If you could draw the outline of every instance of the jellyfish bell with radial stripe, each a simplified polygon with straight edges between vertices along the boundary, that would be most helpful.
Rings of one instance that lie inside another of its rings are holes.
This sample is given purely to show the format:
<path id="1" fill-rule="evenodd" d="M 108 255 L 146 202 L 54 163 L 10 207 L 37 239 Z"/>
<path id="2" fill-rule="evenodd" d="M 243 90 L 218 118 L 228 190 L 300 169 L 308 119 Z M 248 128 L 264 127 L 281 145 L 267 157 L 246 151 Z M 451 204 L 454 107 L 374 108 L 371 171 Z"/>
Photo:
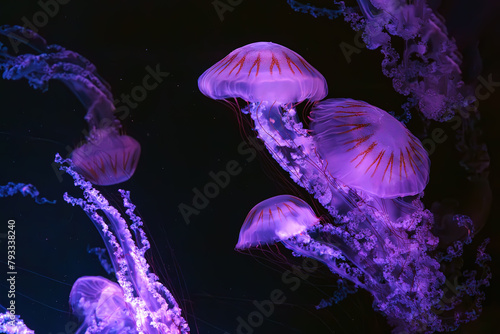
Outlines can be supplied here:
<path id="1" fill-rule="evenodd" d="M 311 207 L 304 201 L 294 196 L 288 195 L 279 195 L 263 201 L 253 207 L 247 216 L 241 228 L 236 249 L 245 249 L 265 244 L 273 244 L 276 242 L 286 240 L 304 232 L 319 223 L 319 219 L 315 214 Z"/>
<path id="2" fill-rule="evenodd" d="M 199 89 L 206 96 L 216 100 L 232 98 L 240 98 L 249 102 L 261 102 L 265 101 L 279 104 L 284 104 L 303 101 L 307 99 L 314 101 L 322 100 L 327 94 L 328 90 L 325 78 L 301 56 L 295 52 L 281 45 L 270 42 L 256 42 L 236 49 L 203 73 L 198 80 Z"/>
<path id="3" fill-rule="evenodd" d="M 111 185 L 124 182 L 131 178 L 134 173 L 137 166 L 141 150 L 140 144 L 133 138 L 129 136 L 119 134 L 117 130 L 112 127 L 101 129 L 94 129 L 84 145 L 80 146 L 72 152 L 71 158 L 75 166 L 75 170 L 82 175 L 88 180 L 97 185 Z"/>
<path id="4" fill-rule="evenodd" d="M 312 121 L 311 126 L 318 153 L 327 163 L 327 169 L 331 175 L 347 185 L 361 190 L 381 198 L 391 198 L 415 195 L 423 191 L 429 179 L 430 160 L 420 141 L 402 124 L 388 113 L 363 101 L 359 101 L 351 99 L 328 99 L 315 105 L 311 111 Z"/>

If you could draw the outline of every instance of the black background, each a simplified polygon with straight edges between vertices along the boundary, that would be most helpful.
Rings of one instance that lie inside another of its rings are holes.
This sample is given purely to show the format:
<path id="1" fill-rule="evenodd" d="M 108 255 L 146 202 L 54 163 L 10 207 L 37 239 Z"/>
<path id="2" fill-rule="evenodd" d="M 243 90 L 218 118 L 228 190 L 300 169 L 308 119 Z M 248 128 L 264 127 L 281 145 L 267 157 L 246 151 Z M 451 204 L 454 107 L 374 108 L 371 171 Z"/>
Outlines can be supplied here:
<path id="1" fill-rule="evenodd" d="M 342 42 L 354 45 L 355 33 L 341 17 L 333 21 L 295 12 L 284 1 L 242 0 L 220 19 L 211 1 L 90 1 L 70 0 L 38 32 L 51 44 L 59 44 L 88 58 L 110 84 L 116 98 L 142 83 L 146 66 L 159 67 L 170 74 L 123 122 L 124 131 L 141 142 L 142 154 L 135 176 L 120 187 L 130 190 L 153 244 L 150 260 L 155 271 L 176 296 L 194 333 L 237 333 L 237 317 L 246 318 L 256 308 L 251 302 L 268 299 L 274 289 L 282 290 L 287 299 L 253 333 L 385 333 L 391 331 L 383 316 L 372 310 L 370 294 L 362 290 L 330 308 L 317 311 L 313 306 L 335 290 L 335 278 L 324 268 L 319 268 L 294 291 L 281 278 L 284 271 L 302 263 L 283 248 L 272 248 L 272 252 L 255 251 L 250 255 L 234 251 L 240 227 L 248 211 L 259 201 L 289 191 L 264 154 L 249 162 L 237 150 L 243 140 L 235 113 L 221 104 L 204 97 L 197 89 L 197 79 L 202 72 L 236 48 L 255 41 L 270 41 L 284 45 L 300 54 L 326 77 L 329 85 L 329 97 L 348 97 L 367 101 L 383 109 L 398 112 L 404 99 L 393 90 L 390 80 L 383 76 L 380 69 L 382 57 L 379 52 L 362 48 L 348 63 L 339 46 Z M 72 283 L 83 275 L 106 275 L 96 258 L 86 253 L 87 246 L 102 246 L 99 235 L 83 211 L 63 203 L 62 193 L 79 194 L 66 175 L 61 183 L 51 165 L 55 152 L 67 153 L 66 146 L 75 147 L 83 138 L 85 111 L 67 88 L 58 82 L 52 82 L 47 93 L 32 90 L 24 80 L 17 82 L 1 80 L 0 85 L 1 98 L 0 127 L 0 185 L 9 181 L 33 183 L 45 197 L 58 200 L 56 205 L 38 205 L 20 196 L 0 201 L 0 232 L 6 231 L 7 219 L 16 219 L 19 274 L 17 284 L 17 312 L 36 333 L 74 333 L 72 316 L 67 302 Z M 499 52 L 499 8 L 490 1 L 447 1 L 438 6 L 462 50 L 478 47 L 482 60 L 482 76 L 492 74 L 494 81 L 500 81 Z M 498 274 L 497 256 L 499 252 L 498 203 L 499 92 L 495 91 L 489 99 L 481 102 L 482 126 L 491 157 L 490 183 L 494 196 L 493 209 L 488 223 L 476 239 L 493 238 L 488 251 L 493 255 L 493 271 Z M 451 139 L 438 147 L 432 157 L 431 179 L 424 201 L 427 206 L 443 198 L 460 198 L 464 195 L 460 180 L 465 177 L 459 168 Z M 186 224 L 177 208 L 180 203 L 192 204 L 193 188 L 201 189 L 210 180 L 209 171 L 220 172 L 230 160 L 237 160 L 243 168 L 208 206 Z M 461 328 L 458 333 L 493 333 L 500 309 L 498 281 L 495 276 L 487 291 L 484 314 L 476 321 Z M 33 16 L 42 9 L 37 1 L 8 1 L 0 4 L 0 24 L 22 24 L 24 16 L 33 23 Z M 102 192 L 114 203 L 120 203 L 115 187 L 106 187 Z M 477 64 L 465 54 L 465 71 L 472 71 Z M 417 133 L 419 121 L 410 122 Z M 1 292 L 0 303 L 5 304 L 6 296 Z"/>

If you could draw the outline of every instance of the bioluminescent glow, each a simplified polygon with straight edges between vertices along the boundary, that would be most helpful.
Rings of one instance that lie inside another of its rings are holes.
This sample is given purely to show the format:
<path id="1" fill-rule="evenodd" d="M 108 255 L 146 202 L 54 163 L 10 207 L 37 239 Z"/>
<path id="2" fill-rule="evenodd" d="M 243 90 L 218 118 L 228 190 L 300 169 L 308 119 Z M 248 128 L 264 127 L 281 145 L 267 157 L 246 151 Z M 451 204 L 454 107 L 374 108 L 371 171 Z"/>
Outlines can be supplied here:
<path id="1" fill-rule="evenodd" d="M 26 79 L 33 88 L 47 91 L 49 80 L 58 80 L 62 82 L 76 95 L 87 110 L 85 118 L 89 125 L 90 130 L 85 143 L 73 151 L 72 156 L 76 170 L 96 185 L 110 185 L 120 183 L 129 179 L 135 171 L 140 155 L 140 145 L 135 139 L 120 133 L 121 124 L 114 114 L 114 100 L 108 83 L 99 76 L 95 67 L 92 63 L 80 55 L 57 45 L 48 45 L 42 37 L 31 31 L 20 27 L 2 26 L 0 30 L 0 34 L 28 45 L 37 54 L 23 54 L 15 56 L 0 44 L 0 69 L 3 73 L 3 78 L 14 80 Z"/>

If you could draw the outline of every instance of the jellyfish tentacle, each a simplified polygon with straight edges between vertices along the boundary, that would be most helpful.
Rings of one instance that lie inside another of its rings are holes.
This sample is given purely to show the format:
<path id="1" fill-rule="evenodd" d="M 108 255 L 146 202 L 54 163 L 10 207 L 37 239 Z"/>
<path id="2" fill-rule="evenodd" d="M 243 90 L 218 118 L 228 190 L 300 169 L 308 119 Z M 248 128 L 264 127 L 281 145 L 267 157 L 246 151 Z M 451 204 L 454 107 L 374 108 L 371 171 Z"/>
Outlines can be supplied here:
<path id="1" fill-rule="evenodd" d="M 75 52 L 67 50 L 57 45 L 48 45 L 44 39 L 37 34 L 25 28 L 2 26 L 0 30 L 0 34 L 9 38 L 16 38 L 19 42 L 30 46 L 38 54 L 24 54 L 16 55 L 18 50 L 8 50 L 5 46 L 0 48 L 0 68 L 5 79 L 17 80 L 26 78 L 31 86 L 46 92 L 49 80 L 58 80 L 64 83 L 78 98 L 87 111 L 85 119 L 88 123 L 90 130 L 85 144 L 75 149 L 71 154 L 77 169 L 81 173 L 96 185 L 110 185 L 120 183 L 129 179 L 135 172 L 141 152 L 140 145 L 136 140 L 129 136 L 120 134 L 121 125 L 115 114 L 114 100 L 108 83 L 100 77 L 94 65 L 87 59 Z"/>

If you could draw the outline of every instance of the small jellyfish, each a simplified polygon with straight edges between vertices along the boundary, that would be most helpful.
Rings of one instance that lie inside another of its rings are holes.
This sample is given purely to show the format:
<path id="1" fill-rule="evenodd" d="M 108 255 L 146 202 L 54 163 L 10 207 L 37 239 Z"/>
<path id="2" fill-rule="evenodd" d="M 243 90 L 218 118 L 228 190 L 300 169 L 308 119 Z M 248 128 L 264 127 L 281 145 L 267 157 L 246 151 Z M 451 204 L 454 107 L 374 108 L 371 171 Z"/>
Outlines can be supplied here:
<path id="1" fill-rule="evenodd" d="M 17 52 L 10 52 L 0 44 L 0 69 L 3 73 L 3 78 L 14 80 L 25 78 L 33 88 L 45 91 L 48 87 L 48 80 L 58 80 L 64 83 L 75 95 L 87 110 L 85 118 L 89 125 L 90 132 L 86 137 L 86 143 L 74 150 L 72 154 L 76 170 L 96 185 L 111 185 L 126 181 L 134 174 L 141 151 L 139 143 L 131 137 L 122 134 L 120 122 L 115 116 L 114 100 L 108 83 L 99 76 L 94 65 L 77 53 L 65 49 L 57 45 L 48 45 L 44 39 L 33 31 L 16 26 L 1 26 L 0 34 L 25 44 L 37 53 L 29 54 L 13 55 Z"/>
<path id="2" fill-rule="evenodd" d="M 348 99 L 330 99 L 321 102 L 314 106 L 311 114 L 313 121 L 311 126 L 318 151 L 320 155 L 327 163 L 327 169 L 331 175 L 347 185 L 367 192 L 382 198 L 390 198 L 414 195 L 422 192 L 428 182 L 429 176 L 430 160 L 425 150 L 418 139 L 402 124 L 386 112 L 365 102 Z"/>
<path id="3" fill-rule="evenodd" d="M 140 145 L 136 140 L 129 136 L 125 135 L 121 135 L 111 129 L 95 129 L 87 139 L 87 142 L 73 151 L 71 157 L 75 165 L 75 169 L 88 180 L 97 185 L 110 185 L 120 183 L 126 181 L 134 174 L 140 155 Z"/>
<path id="4" fill-rule="evenodd" d="M 259 245 L 263 243 L 272 243 L 276 241 L 290 238 L 299 233 L 305 232 L 309 228 L 317 224 L 320 220 L 315 215 L 313 211 L 307 203 L 296 197 L 288 195 L 279 195 L 266 200 L 256 205 L 249 213 L 240 231 L 239 241 L 236 246 L 237 250 Z"/>
<path id="5" fill-rule="evenodd" d="M 119 285 L 109 280 L 102 277 L 95 277 L 85 276 L 79 278 L 74 284 L 70 293 L 70 297 L 69 301 L 74 314 L 84 322 L 82 324 L 76 333 L 86 333 L 87 328 L 99 328 L 99 333 L 106 333 L 110 332 L 117 333 L 130 333 L 135 332 L 136 327 L 133 310 L 129 308 L 124 299 L 124 295 L 123 291 Z"/>

